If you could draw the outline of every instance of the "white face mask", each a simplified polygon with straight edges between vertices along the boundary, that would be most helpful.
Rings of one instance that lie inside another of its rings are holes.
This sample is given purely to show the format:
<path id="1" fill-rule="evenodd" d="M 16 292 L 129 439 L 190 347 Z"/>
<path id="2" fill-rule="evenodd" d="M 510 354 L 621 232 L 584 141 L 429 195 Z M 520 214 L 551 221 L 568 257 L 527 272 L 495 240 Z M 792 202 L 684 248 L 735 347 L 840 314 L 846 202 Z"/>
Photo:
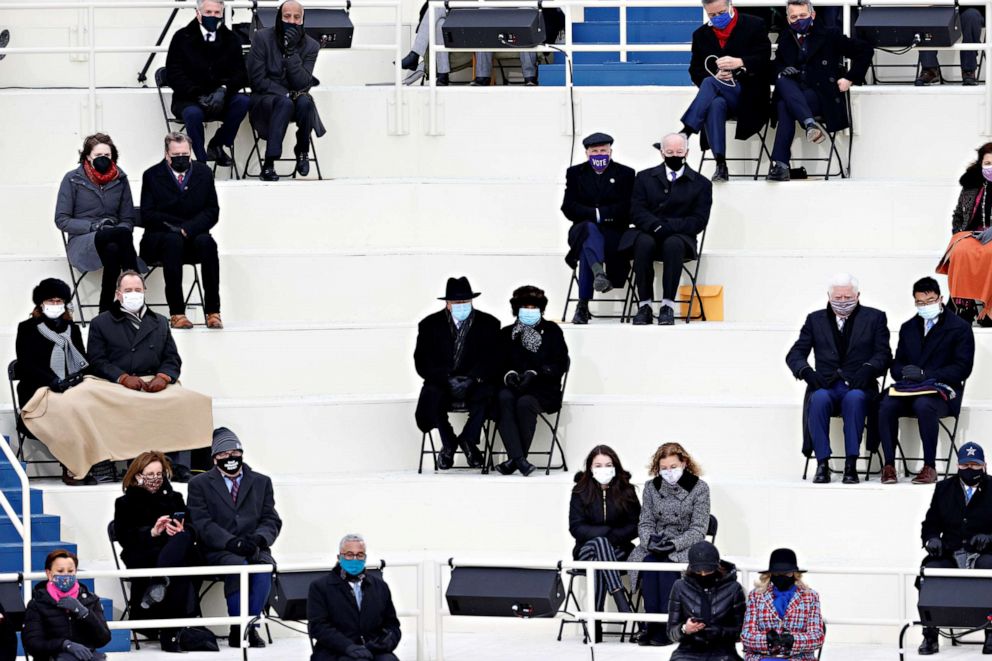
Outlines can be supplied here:
<path id="1" fill-rule="evenodd" d="M 56 319 L 62 316 L 65 312 L 66 306 L 63 304 L 42 304 L 42 313 L 49 319 Z"/>
<path id="2" fill-rule="evenodd" d="M 931 320 L 937 317 L 941 311 L 941 305 L 938 301 L 929 305 L 917 307 L 917 314 L 925 320 Z"/>
<path id="3" fill-rule="evenodd" d="M 665 482 L 673 485 L 677 483 L 683 475 L 684 469 L 680 467 L 679 468 L 669 469 L 662 469 L 659 473 Z"/>
<path id="4" fill-rule="evenodd" d="M 126 292 L 122 294 L 122 307 L 128 311 L 136 314 L 144 305 L 144 292 Z"/>
<path id="5" fill-rule="evenodd" d="M 592 473 L 593 477 L 600 485 L 608 485 L 614 478 L 616 473 L 614 467 L 610 466 L 608 467 L 592 467 Z"/>

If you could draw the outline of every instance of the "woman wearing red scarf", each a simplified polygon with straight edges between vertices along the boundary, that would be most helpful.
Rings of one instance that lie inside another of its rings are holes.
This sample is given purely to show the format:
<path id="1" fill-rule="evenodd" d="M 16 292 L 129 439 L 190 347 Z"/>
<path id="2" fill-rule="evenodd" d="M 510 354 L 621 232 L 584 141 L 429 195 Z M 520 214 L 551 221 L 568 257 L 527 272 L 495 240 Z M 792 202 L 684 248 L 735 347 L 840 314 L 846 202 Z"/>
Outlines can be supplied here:
<path id="1" fill-rule="evenodd" d="M 133 231 L 135 214 L 131 192 L 126 174 L 117 165 L 118 151 L 109 135 L 98 133 L 85 138 L 79 160 L 79 166 L 65 175 L 61 183 L 56 206 L 55 225 L 68 235 L 67 255 L 72 266 L 84 273 L 103 269 L 102 284 L 99 304 L 101 312 L 106 311 L 113 301 L 117 277 L 124 270 L 138 270 L 137 256 L 133 244 Z"/>

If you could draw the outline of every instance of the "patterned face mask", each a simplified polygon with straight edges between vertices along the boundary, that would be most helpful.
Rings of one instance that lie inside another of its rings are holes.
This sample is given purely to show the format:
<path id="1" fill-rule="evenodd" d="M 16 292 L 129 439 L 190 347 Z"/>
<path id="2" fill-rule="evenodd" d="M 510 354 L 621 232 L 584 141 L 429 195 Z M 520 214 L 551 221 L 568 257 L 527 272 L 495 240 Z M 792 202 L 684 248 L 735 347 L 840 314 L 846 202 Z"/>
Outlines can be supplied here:
<path id="1" fill-rule="evenodd" d="M 156 493 L 163 485 L 163 477 L 155 477 L 153 478 L 140 478 L 138 482 L 139 485 L 151 493 Z"/>

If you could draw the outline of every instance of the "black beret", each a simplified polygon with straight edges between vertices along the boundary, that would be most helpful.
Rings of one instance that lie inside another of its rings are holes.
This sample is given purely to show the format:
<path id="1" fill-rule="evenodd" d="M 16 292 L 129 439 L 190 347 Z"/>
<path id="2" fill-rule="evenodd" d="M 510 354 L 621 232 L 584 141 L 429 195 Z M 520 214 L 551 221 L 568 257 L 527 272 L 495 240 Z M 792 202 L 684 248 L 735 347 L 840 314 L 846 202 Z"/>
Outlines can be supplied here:
<path id="1" fill-rule="evenodd" d="M 612 145 L 614 141 L 613 137 L 604 133 L 598 132 L 590 135 L 582 141 L 583 147 L 588 149 L 594 146 L 603 145 Z"/>
<path id="2" fill-rule="evenodd" d="M 71 291 L 68 285 L 62 280 L 55 278 L 48 278 L 41 281 L 34 289 L 32 295 L 32 299 L 35 305 L 41 305 L 43 301 L 50 299 L 57 298 L 62 299 L 65 303 L 69 303 L 71 295 Z"/>

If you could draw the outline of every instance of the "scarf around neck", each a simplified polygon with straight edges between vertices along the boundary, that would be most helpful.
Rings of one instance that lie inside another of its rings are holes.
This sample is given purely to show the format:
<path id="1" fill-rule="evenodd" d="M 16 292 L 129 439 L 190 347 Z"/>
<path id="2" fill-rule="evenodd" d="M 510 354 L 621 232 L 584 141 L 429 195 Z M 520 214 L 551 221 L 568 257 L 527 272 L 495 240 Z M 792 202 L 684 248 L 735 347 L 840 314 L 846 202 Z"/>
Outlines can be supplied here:
<path id="1" fill-rule="evenodd" d="M 78 580 L 68 592 L 62 592 L 55 586 L 53 582 L 48 581 L 46 588 L 48 593 L 57 604 L 63 597 L 71 597 L 77 600 L 81 589 L 79 585 Z"/>
<path id="2" fill-rule="evenodd" d="M 448 314 L 449 325 L 454 341 L 453 368 L 457 371 L 462 359 L 469 331 L 471 327 L 474 316 L 474 309 L 467 318 L 458 325 L 456 325 L 449 311 Z"/>
<path id="3" fill-rule="evenodd" d="M 40 334 L 53 343 L 49 366 L 59 379 L 64 379 L 68 376 L 79 372 L 86 368 L 89 364 L 85 357 L 80 353 L 71 340 L 71 325 L 67 325 L 64 331 L 59 333 L 50 328 L 44 323 L 40 323 L 37 327 Z"/>
<path id="4" fill-rule="evenodd" d="M 511 337 L 515 342 L 520 336 L 520 342 L 525 349 L 533 353 L 537 353 L 541 347 L 542 341 L 542 335 L 535 327 L 524 324 L 518 320 L 514 325 L 511 333 Z"/>
<path id="5" fill-rule="evenodd" d="M 110 183 L 119 176 L 119 171 L 116 164 L 112 162 L 110 170 L 106 173 L 102 174 L 96 171 L 88 160 L 84 160 L 83 165 L 84 171 L 89 179 L 94 183 L 102 187 Z"/>
<path id="6" fill-rule="evenodd" d="M 795 584 L 791 588 L 785 591 L 780 591 L 772 585 L 773 605 L 780 618 L 784 620 L 788 605 L 794 597 L 797 591 Z"/>
<path id="7" fill-rule="evenodd" d="M 734 14 L 729 24 L 725 28 L 721 29 L 712 26 L 712 28 L 721 48 L 725 48 L 731 34 L 737 23 L 739 14 L 735 9 Z"/>

